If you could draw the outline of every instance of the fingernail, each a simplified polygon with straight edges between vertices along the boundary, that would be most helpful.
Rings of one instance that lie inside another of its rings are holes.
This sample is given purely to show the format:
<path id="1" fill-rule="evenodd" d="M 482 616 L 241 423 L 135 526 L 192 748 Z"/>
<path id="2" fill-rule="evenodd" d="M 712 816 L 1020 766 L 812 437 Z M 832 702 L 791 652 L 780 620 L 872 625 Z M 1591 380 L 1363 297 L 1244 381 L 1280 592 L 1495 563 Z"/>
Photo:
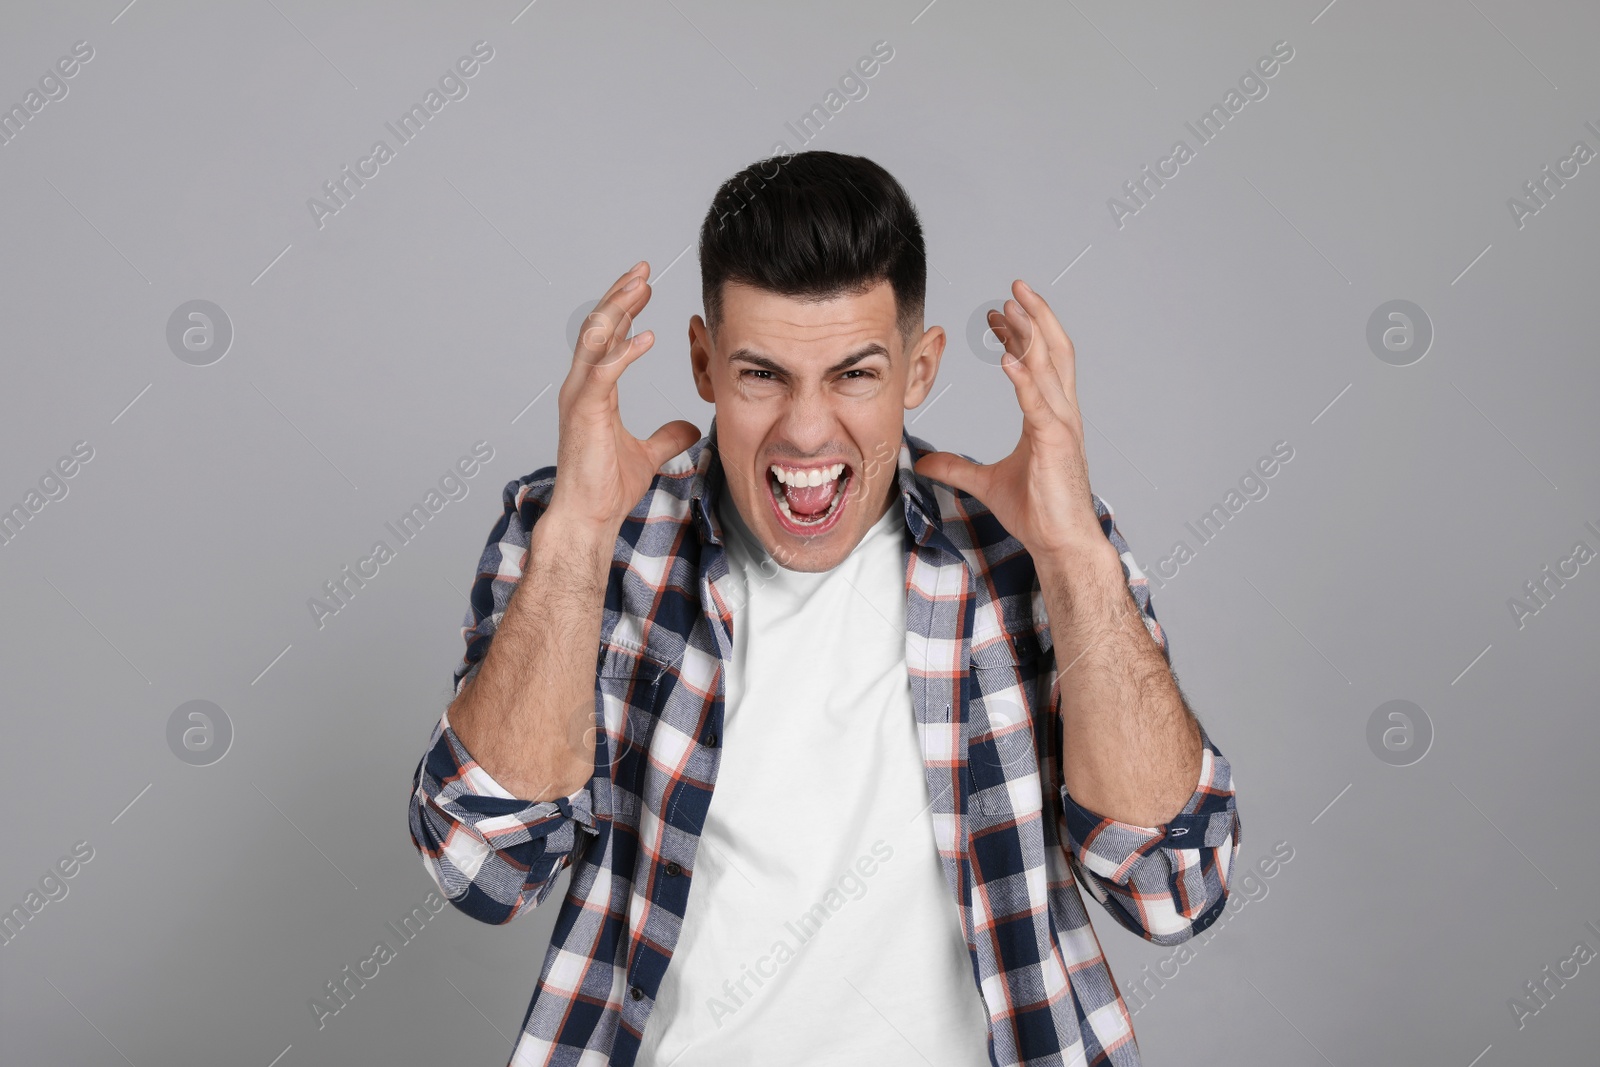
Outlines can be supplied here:
<path id="1" fill-rule="evenodd" d="M 1031 288 L 1026 282 L 1019 279 L 1019 284 L 1024 291 L 1031 293 L 1034 291 Z"/>
<path id="2" fill-rule="evenodd" d="M 646 261 L 641 260 L 632 267 L 631 270 L 635 271 L 644 266 Z"/>
<path id="3" fill-rule="evenodd" d="M 626 292 L 636 289 L 641 283 L 641 279 L 636 277 L 632 279 L 622 287 L 622 291 Z"/>

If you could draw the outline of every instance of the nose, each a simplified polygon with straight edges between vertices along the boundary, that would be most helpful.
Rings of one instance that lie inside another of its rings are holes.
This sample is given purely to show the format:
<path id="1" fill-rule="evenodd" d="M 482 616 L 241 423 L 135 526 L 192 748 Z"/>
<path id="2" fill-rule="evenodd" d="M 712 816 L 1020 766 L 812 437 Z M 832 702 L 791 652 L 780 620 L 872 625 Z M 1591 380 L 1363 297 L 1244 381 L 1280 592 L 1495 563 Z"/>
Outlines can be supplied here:
<path id="1" fill-rule="evenodd" d="M 836 447 L 840 436 L 838 421 L 827 396 L 820 385 L 813 387 L 804 387 L 793 394 L 777 426 L 779 436 L 797 452 L 796 461 L 803 461 L 804 456 L 820 457 L 838 454 L 844 450 Z"/>

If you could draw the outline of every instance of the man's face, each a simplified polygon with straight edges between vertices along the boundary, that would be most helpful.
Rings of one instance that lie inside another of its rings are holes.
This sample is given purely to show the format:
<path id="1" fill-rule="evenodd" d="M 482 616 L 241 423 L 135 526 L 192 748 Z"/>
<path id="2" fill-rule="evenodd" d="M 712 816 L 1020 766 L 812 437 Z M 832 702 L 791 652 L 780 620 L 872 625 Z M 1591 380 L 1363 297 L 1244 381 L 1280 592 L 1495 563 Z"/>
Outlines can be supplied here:
<path id="1" fill-rule="evenodd" d="M 891 284 L 882 279 L 864 292 L 812 304 L 733 281 L 723 285 L 723 315 L 714 341 L 698 314 L 690 320 L 691 365 L 700 397 L 716 406 L 717 440 L 728 491 L 743 520 L 778 564 L 793 571 L 814 572 L 831 569 L 845 558 L 898 495 L 897 470 L 904 411 L 922 404 L 934 381 L 946 336 L 939 326 L 925 331 L 907 350 L 896 324 L 896 304 Z M 822 479 L 816 487 L 790 484 L 802 480 Z M 781 484 L 772 467 L 781 467 L 786 479 Z"/>

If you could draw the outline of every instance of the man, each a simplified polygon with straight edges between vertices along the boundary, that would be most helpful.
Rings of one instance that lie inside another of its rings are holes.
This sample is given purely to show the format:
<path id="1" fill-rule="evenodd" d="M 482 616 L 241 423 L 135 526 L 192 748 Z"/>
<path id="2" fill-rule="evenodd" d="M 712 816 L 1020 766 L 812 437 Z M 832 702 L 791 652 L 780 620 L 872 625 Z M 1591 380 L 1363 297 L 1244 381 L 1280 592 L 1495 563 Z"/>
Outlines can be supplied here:
<path id="1" fill-rule="evenodd" d="M 753 165 L 718 190 L 699 235 L 705 315 L 689 322 L 690 364 L 700 397 L 716 406 L 709 433 L 675 420 L 641 442 L 621 426 L 616 381 L 654 340 L 627 327 L 649 299 L 646 262 L 621 276 L 594 311 L 559 394 L 558 462 L 510 483 L 478 568 L 455 691 L 415 775 L 409 827 L 430 874 L 460 911 L 499 924 L 544 902 L 563 869 L 572 873 L 512 1064 L 1140 1064 L 1132 1029 L 1073 877 L 1123 926 L 1163 946 L 1193 937 L 1220 915 L 1241 837 L 1228 764 L 1182 700 L 1146 583 L 1103 501 L 1089 490 L 1070 341 L 1045 301 L 1020 281 L 991 321 L 1024 417 L 1017 450 L 994 465 L 939 451 L 905 432 L 902 415 L 930 395 L 946 339 L 940 326 L 923 330 L 925 255 L 919 217 L 899 183 L 868 159 L 809 151 Z"/>

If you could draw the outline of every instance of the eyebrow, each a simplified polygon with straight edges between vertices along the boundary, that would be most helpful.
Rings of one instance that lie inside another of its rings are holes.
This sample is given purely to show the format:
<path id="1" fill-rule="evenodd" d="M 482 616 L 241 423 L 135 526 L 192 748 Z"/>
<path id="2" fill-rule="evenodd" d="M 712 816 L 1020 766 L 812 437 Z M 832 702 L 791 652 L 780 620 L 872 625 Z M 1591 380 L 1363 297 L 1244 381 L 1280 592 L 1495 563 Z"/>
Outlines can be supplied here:
<path id="1" fill-rule="evenodd" d="M 879 342 L 870 342 L 828 368 L 823 372 L 829 374 L 847 369 L 860 362 L 874 355 L 881 355 L 888 359 L 890 355 L 887 349 Z M 745 346 L 733 351 L 729 358 L 729 363 L 742 361 L 782 375 L 790 372 L 777 362 L 767 357 L 760 355 Z"/>

